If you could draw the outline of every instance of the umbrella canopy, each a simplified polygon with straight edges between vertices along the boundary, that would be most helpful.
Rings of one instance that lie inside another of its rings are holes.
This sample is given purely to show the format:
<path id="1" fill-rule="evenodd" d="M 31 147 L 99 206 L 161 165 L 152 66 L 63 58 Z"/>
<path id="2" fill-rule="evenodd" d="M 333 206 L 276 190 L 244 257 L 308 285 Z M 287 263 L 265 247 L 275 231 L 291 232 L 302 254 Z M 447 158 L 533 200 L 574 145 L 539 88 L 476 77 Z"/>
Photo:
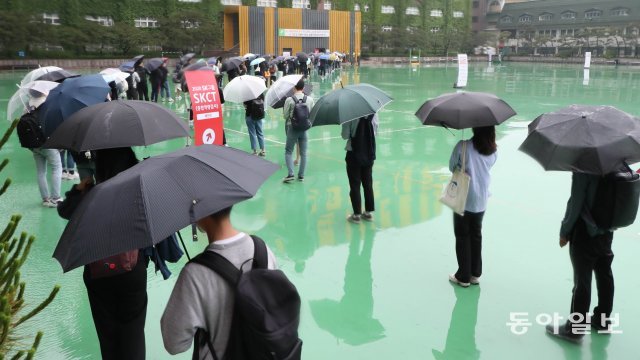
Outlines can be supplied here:
<path id="1" fill-rule="evenodd" d="M 162 58 L 152 58 L 147 61 L 144 66 L 150 72 L 151 72 L 159 68 L 164 63 L 164 59 Z"/>
<path id="2" fill-rule="evenodd" d="M 57 127 L 65 120 L 77 111 L 87 106 L 99 103 L 106 101 L 107 96 L 110 92 L 110 88 L 102 76 L 97 74 L 78 77 L 65 80 L 62 84 L 50 91 L 46 101 L 42 105 L 39 116 L 40 120 L 43 125 L 43 130 L 46 136 L 50 136 Z"/>
<path id="3" fill-rule="evenodd" d="M 189 130 L 185 123 L 172 111 L 155 103 L 142 101 L 128 100 L 116 100 L 118 101 L 103 102 L 79 110 L 61 124 L 43 146 L 44 148 L 61 149 L 70 149 L 78 152 L 82 151 L 135 146 L 145 146 L 170 139 L 189 136 Z"/>
<path id="4" fill-rule="evenodd" d="M 327 54 L 321 54 L 319 57 L 320 60 L 326 60 L 330 59 L 330 56 Z"/>
<path id="5" fill-rule="evenodd" d="M 138 66 L 144 59 L 145 56 L 143 55 L 139 55 L 132 58 L 132 61 L 134 61 L 134 68 Z"/>
<path id="6" fill-rule="evenodd" d="M 205 62 L 197 62 L 195 63 L 190 65 L 182 69 L 182 71 L 189 71 L 205 69 L 213 69 Z"/>
<path id="7" fill-rule="evenodd" d="M 26 75 L 25 75 L 20 84 L 22 86 L 28 84 L 28 83 L 37 79 L 43 75 L 49 72 L 60 70 L 64 70 L 62 68 L 54 66 L 44 66 L 46 67 L 41 67 L 34 70 L 33 70 Z"/>
<path id="8" fill-rule="evenodd" d="M 136 62 L 135 60 L 131 60 L 129 61 L 124 62 L 119 66 L 119 70 L 125 72 L 132 72 L 135 70 Z"/>
<path id="9" fill-rule="evenodd" d="M 274 109 L 278 109 L 283 108 L 286 101 L 287 97 L 293 96 L 295 92 L 295 88 L 292 88 L 289 93 L 288 96 L 282 97 L 281 99 L 271 106 Z M 313 85 L 309 82 L 305 82 L 304 88 L 303 89 L 303 93 L 308 96 L 312 94 L 313 90 Z"/>
<path id="10" fill-rule="evenodd" d="M 545 170 L 552 170 L 569 171 L 601 175 L 608 174 L 621 168 L 625 162 L 631 164 L 640 161 L 640 119 L 620 110 L 610 106 L 572 105 L 557 111 L 541 115 L 529 125 L 529 134 L 519 149 L 528 154 L 540 163 Z"/>
<path id="11" fill-rule="evenodd" d="M 269 106 L 275 109 L 282 108 L 287 98 L 293 95 L 295 91 L 294 86 L 302 79 L 303 75 L 288 75 L 281 78 L 270 87 L 265 96 L 265 103 Z M 306 95 L 310 95 L 313 89 L 312 85 L 306 81 L 303 91 Z"/>
<path id="12" fill-rule="evenodd" d="M 188 53 L 184 55 L 180 58 L 180 61 L 183 63 L 185 63 L 189 61 L 194 58 L 196 54 L 194 53 Z"/>
<path id="13" fill-rule="evenodd" d="M 283 56 L 280 56 L 276 57 L 273 61 L 277 62 L 281 62 L 285 60 L 286 58 Z"/>
<path id="14" fill-rule="evenodd" d="M 46 98 L 51 90 L 60 84 L 56 82 L 38 80 L 29 83 L 24 86 L 20 86 L 16 92 L 9 100 L 7 108 L 7 118 L 10 122 L 21 116 L 28 111 L 29 105 L 35 105 L 32 100 L 36 98 L 41 101 Z"/>
<path id="15" fill-rule="evenodd" d="M 223 65 L 221 71 L 227 71 L 231 70 L 235 68 L 239 68 L 240 65 L 244 62 L 243 58 L 239 57 L 234 57 L 224 60 Z"/>
<path id="16" fill-rule="evenodd" d="M 460 129 L 497 125 L 505 121 L 517 113 L 503 100 L 492 94 L 479 92 L 460 92 L 445 94 L 425 102 L 418 110 L 415 115 L 424 125 L 444 126 L 449 128 Z"/>
<path id="17" fill-rule="evenodd" d="M 115 81 L 116 83 L 125 81 L 131 74 L 130 73 L 124 72 L 117 68 L 107 68 L 103 70 L 99 73 L 104 76 L 103 77 L 107 83 L 112 82 L 110 81 Z"/>
<path id="18" fill-rule="evenodd" d="M 218 57 L 212 57 L 208 58 L 206 62 L 207 62 L 208 65 L 216 65 L 218 60 Z"/>
<path id="19" fill-rule="evenodd" d="M 310 120 L 314 126 L 337 124 L 338 125 L 376 113 L 383 107 L 393 99 L 381 90 L 374 86 L 362 83 L 364 84 L 351 85 L 330 92 L 321 97 L 316 103 L 310 113 Z"/>
<path id="20" fill-rule="evenodd" d="M 298 52 L 296 55 L 296 56 L 301 63 L 306 62 L 308 59 L 308 55 L 306 53 L 302 52 Z"/>
<path id="21" fill-rule="evenodd" d="M 256 54 L 250 53 L 246 53 L 246 54 L 242 56 L 243 60 L 252 60 L 256 58 L 257 56 Z"/>
<path id="22" fill-rule="evenodd" d="M 254 196 L 262 183 L 278 169 L 278 165 L 236 149 L 213 145 L 195 146 L 147 159 L 92 189 L 81 203 L 66 227 L 56 248 L 54 254 L 65 272 L 94 261 L 133 249 L 143 248 L 156 244 L 175 232 L 186 227 L 204 217 Z"/>
<path id="23" fill-rule="evenodd" d="M 250 66 L 256 66 L 265 61 L 266 61 L 266 59 L 262 57 L 260 57 L 255 59 L 250 62 Z"/>
<path id="24" fill-rule="evenodd" d="M 242 103 L 256 98 L 266 90 L 264 79 L 254 76 L 244 75 L 235 78 L 224 87 L 223 93 L 225 100 L 238 103 Z"/>
<path id="25" fill-rule="evenodd" d="M 81 74 L 72 73 L 67 71 L 63 69 L 59 70 L 52 71 L 42 75 L 36 79 L 35 80 L 49 81 L 56 82 L 62 82 L 66 79 L 68 78 L 79 77 L 80 75 Z"/>

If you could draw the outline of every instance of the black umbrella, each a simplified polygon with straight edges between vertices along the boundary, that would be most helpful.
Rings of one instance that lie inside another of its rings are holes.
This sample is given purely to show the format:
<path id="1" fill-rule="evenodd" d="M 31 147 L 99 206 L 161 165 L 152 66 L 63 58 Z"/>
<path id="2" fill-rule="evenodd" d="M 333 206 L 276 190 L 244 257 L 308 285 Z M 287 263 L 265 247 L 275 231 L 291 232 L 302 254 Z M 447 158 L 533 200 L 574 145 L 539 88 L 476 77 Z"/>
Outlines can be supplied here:
<path id="1" fill-rule="evenodd" d="M 151 58 L 153 59 L 149 59 L 145 64 L 145 68 L 150 72 L 151 72 L 161 67 L 164 62 L 164 59 L 162 58 Z"/>
<path id="2" fill-rule="evenodd" d="M 301 63 L 306 63 L 306 62 L 308 59 L 308 55 L 306 53 L 302 52 L 298 52 L 296 55 L 296 56 Z"/>
<path id="3" fill-rule="evenodd" d="M 211 214 L 254 196 L 263 182 L 280 167 L 275 164 L 237 149 L 212 145 L 204 145 L 184 149 L 147 159 L 92 189 L 81 203 L 66 227 L 54 252 L 54 256 L 60 263 L 65 272 L 100 259 L 130 250 L 148 247 L 161 241 L 170 235 Z"/>
<path id="4" fill-rule="evenodd" d="M 136 67 L 143 61 L 145 56 L 143 55 L 138 55 L 132 58 L 133 62 L 134 60 L 134 67 Z"/>
<path id="5" fill-rule="evenodd" d="M 151 102 L 128 100 L 119 100 L 96 104 L 79 110 L 60 125 L 44 145 L 45 148 L 62 149 L 67 149 L 79 151 L 148 145 L 170 139 L 189 136 L 189 130 L 185 123 L 171 110 Z"/>
<path id="6" fill-rule="evenodd" d="M 47 81 L 58 82 L 60 83 L 69 78 L 79 77 L 80 75 L 81 74 L 72 73 L 65 70 L 57 70 L 55 71 L 49 72 L 44 74 L 36 79 L 34 80 L 42 80 Z"/>
<path id="7" fill-rule="evenodd" d="M 545 170 L 556 170 L 577 172 L 601 175 L 608 174 L 621 168 L 625 163 L 630 164 L 640 161 L 640 119 L 622 111 L 610 106 L 572 105 L 566 108 L 539 116 L 529 126 L 529 134 L 519 149 L 528 154 L 540 163 Z"/>
<path id="8" fill-rule="evenodd" d="M 224 60 L 221 71 L 228 71 L 230 70 L 239 68 L 242 63 L 244 63 L 244 59 L 240 57 L 234 57 Z"/>
<path id="9" fill-rule="evenodd" d="M 184 71 L 189 71 L 205 69 L 209 69 L 213 70 L 213 68 L 209 67 L 207 63 L 208 62 L 200 61 L 199 61 L 186 67 L 181 70 Z"/>
<path id="10" fill-rule="evenodd" d="M 188 53 L 184 55 L 180 58 L 181 63 L 186 63 L 195 57 L 196 54 L 194 53 Z"/>
<path id="11" fill-rule="evenodd" d="M 414 115 L 425 125 L 443 126 L 448 128 L 461 129 L 497 125 L 517 114 L 505 101 L 492 94 L 477 92 L 460 92 L 456 93 L 445 94 L 425 102 Z"/>

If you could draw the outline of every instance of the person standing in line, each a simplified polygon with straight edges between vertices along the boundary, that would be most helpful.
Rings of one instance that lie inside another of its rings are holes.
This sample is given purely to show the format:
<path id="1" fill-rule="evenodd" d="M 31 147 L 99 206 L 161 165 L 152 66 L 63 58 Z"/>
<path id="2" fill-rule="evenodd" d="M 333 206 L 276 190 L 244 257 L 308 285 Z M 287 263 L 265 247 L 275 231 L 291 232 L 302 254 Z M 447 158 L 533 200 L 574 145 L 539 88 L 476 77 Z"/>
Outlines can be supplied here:
<path id="1" fill-rule="evenodd" d="M 262 93 L 258 98 L 244 102 L 245 109 L 246 121 L 252 150 L 254 155 L 258 155 L 262 157 L 266 156 L 265 146 L 264 141 L 263 126 L 265 114 L 264 103 L 264 96 Z M 258 153 L 258 147 L 259 146 L 260 150 Z"/>
<path id="2" fill-rule="evenodd" d="M 159 94 L 162 84 L 162 77 L 163 77 L 161 68 L 163 67 L 161 65 L 160 67 L 152 71 L 150 75 L 151 91 L 151 101 L 154 102 L 158 102 L 158 98 Z"/>
<path id="3" fill-rule="evenodd" d="M 71 180 L 78 179 L 79 177 L 75 170 L 76 165 L 74 160 L 70 151 L 64 150 L 60 150 L 60 154 L 62 166 L 62 179 L 67 180 Z"/>
<path id="4" fill-rule="evenodd" d="M 456 239 L 456 251 L 458 266 L 456 273 L 449 275 L 449 281 L 463 287 L 467 287 L 471 284 L 478 285 L 482 270 L 481 248 L 482 244 L 482 224 L 489 196 L 490 170 L 497 160 L 497 145 L 495 141 L 495 126 L 473 128 L 473 137 L 469 140 L 460 141 L 455 147 L 450 157 L 449 168 L 451 172 L 462 166 L 462 156 L 465 156 L 466 169 L 462 169 L 471 177 L 465 209 L 463 217 L 454 212 L 454 231 Z M 465 155 L 461 152 L 466 148 Z"/>
<path id="5" fill-rule="evenodd" d="M 148 82 L 148 77 L 149 73 L 147 69 L 143 65 L 143 61 L 140 62 L 135 69 L 135 71 L 138 75 L 139 79 L 139 83 L 138 83 L 136 88 L 138 93 L 138 99 L 140 100 L 149 101 Z"/>
<path id="6" fill-rule="evenodd" d="M 312 97 L 305 95 L 303 91 L 305 83 L 302 78 L 295 86 L 295 92 L 293 96 L 287 98 L 284 105 L 284 112 L 286 136 L 285 156 L 285 160 L 288 170 L 288 174 L 283 180 L 284 183 L 290 183 L 295 180 L 294 173 L 294 167 L 292 155 L 296 142 L 300 148 L 301 159 L 298 174 L 298 181 L 303 181 L 306 167 L 307 157 L 307 130 L 300 130 L 294 129 L 292 122 L 294 115 L 297 106 L 304 105 L 308 110 L 306 113 L 307 119 L 298 119 L 301 120 L 308 120 L 308 117 L 314 105 L 314 101 Z"/>
<path id="7" fill-rule="evenodd" d="M 372 170 L 374 162 L 376 158 L 376 148 L 375 135 L 377 131 L 377 114 L 371 115 L 342 124 L 342 138 L 348 141 L 345 148 L 346 152 L 345 162 L 350 188 L 350 197 L 353 213 L 347 217 L 348 221 L 354 223 L 360 223 L 361 219 L 368 221 L 373 221 L 373 217 L 372 212 L 375 211 L 373 186 L 372 183 Z M 365 211 L 362 213 L 362 207 L 360 190 L 361 184 L 364 192 L 365 204 Z"/>
<path id="8" fill-rule="evenodd" d="M 168 77 L 168 73 L 167 62 L 165 61 L 160 68 L 161 73 L 162 75 L 161 80 L 161 84 L 160 95 L 162 99 L 163 103 L 164 102 L 166 98 L 166 101 L 173 102 L 173 99 L 170 92 Z"/>
<path id="9" fill-rule="evenodd" d="M 579 342 L 585 334 L 584 328 L 589 324 L 595 330 L 608 332 L 611 324 L 610 318 L 612 312 L 614 296 L 614 279 L 611 266 L 614 256 L 612 250 L 613 230 L 599 227 L 592 215 L 593 209 L 604 204 L 596 204 L 598 188 L 603 178 L 603 176 L 574 172 L 572 176 L 571 196 L 568 201 L 564 218 L 561 224 L 559 244 L 561 248 L 569 244 L 574 284 L 570 309 L 570 316 L 566 323 L 555 328 L 557 324 L 548 325 L 545 330 L 552 335 L 571 342 Z M 591 300 L 591 291 L 592 275 L 594 271 L 597 285 L 598 305 L 593 309 L 593 314 L 589 316 Z"/>

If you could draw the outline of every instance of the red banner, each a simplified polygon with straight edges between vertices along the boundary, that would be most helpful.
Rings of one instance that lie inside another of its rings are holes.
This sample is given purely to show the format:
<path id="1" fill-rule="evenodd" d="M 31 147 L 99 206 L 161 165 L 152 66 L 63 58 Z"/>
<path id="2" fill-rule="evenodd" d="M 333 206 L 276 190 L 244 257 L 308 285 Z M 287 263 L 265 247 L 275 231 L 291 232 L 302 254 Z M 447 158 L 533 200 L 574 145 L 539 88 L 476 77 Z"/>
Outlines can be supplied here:
<path id="1" fill-rule="evenodd" d="M 210 144 L 223 145 L 223 120 L 222 107 L 214 71 L 197 70 L 183 72 L 186 79 L 191 101 L 191 107 L 193 112 L 194 138 L 195 145 Z"/>

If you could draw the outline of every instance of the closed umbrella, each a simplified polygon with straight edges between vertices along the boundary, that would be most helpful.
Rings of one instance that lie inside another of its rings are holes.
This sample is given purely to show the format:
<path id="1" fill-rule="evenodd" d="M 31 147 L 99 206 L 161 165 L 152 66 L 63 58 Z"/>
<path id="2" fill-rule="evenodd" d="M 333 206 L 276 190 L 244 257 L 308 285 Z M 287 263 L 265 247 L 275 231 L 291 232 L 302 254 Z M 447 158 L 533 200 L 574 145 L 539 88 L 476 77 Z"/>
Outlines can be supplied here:
<path id="1" fill-rule="evenodd" d="M 517 113 L 503 100 L 492 94 L 479 92 L 460 92 L 456 93 L 445 94 L 425 102 L 414 115 L 425 125 L 431 125 L 459 129 L 497 125 L 505 121 Z"/>
<path id="2" fill-rule="evenodd" d="M 159 68 L 164 63 L 164 59 L 162 58 L 153 58 L 148 60 L 147 60 L 144 66 L 150 72 L 151 72 Z"/>
<path id="3" fill-rule="evenodd" d="M 235 78 L 224 87 L 223 93 L 225 100 L 238 103 L 243 103 L 256 98 L 266 90 L 266 88 L 264 80 L 255 76 L 243 75 Z"/>
<path id="4" fill-rule="evenodd" d="M 56 82 L 62 82 L 68 78 L 79 77 L 80 75 L 81 74 L 72 73 L 67 71 L 63 69 L 59 70 L 57 70 L 46 73 L 40 76 L 36 79 L 35 80 L 49 81 Z"/>
<path id="5" fill-rule="evenodd" d="M 565 108 L 539 116 L 529 126 L 529 134 L 519 149 L 532 157 L 542 165 L 545 170 L 556 170 L 577 172 L 600 175 L 605 175 L 621 168 L 625 163 L 630 164 L 640 162 L 640 119 L 613 107 L 608 106 L 572 105 Z"/>
<path id="6" fill-rule="evenodd" d="M 376 113 L 393 99 L 381 90 L 374 86 L 362 83 L 364 84 L 351 85 L 332 91 L 320 98 L 316 103 L 310 113 L 310 119 L 313 126 L 330 125 L 334 124 L 338 125 Z"/>
<path id="7" fill-rule="evenodd" d="M 65 272 L 94 261 L 133 249 L 145 248 L 153 245 L 202 218 L 254 196 L 263 182 L 277 170 L 280 166 L 240 150 L 214 145 L 204 145 L 197 147 L 190 147 L 166 154 L 149 158 L 92 189 L 81 203 L 66 227 L 54 251 L 54 256 L 60 263 Z"/>
<path id="8" fill-rule="evenodd" d="M 56 82 L 36 80 L 18 88 L 18 89 L 9 100 L 7 108 L 7 118 L 10 122 L 21 116 L 28 111 L 29 103 L 30 99 L 35 98 L 41 99 L 42 97 L 46 98 L 51 90 L 60 84 Z"/>
<path id="9" fill-rule="evenodd" d="M 189 136 L 189 131 L 184 122 L 172 111 L 160 105 L 150 102 L 130 100 L 118 100 L 116 101 L 104 102 L 89 106 L 78 111 L 71 116 L 58 127 L 44 145 L 45 148 L 60 149 L 70 149 L 78 152 L 90 150 L 149 145 L 170 139 Z"/>
<path id="10" fill-rule="evenodd" d="M 33 70 L 24 76 L 20 84 L 22 86 L 28 84 L 28 83 L 37 79 L 43 75 L 49 72 L 60 70 L 64 70 L 62 68 L 54 66 L 46 66 L 44 67 L 40 67 L 36 69 Z"/>
<path id="11" fill-rule="evenodd" d="M 57 127 L 66 119 L 79 110 L 87 106 L 106 101 L 110 88 L 101 75 L 89 75 L 68 79 L 57 87 L 51 90 L 47 99 L 42 105 L 40 110 L 39 117 L 43 125 L 43 130 L 46 136 L 50 136 Z"/>

